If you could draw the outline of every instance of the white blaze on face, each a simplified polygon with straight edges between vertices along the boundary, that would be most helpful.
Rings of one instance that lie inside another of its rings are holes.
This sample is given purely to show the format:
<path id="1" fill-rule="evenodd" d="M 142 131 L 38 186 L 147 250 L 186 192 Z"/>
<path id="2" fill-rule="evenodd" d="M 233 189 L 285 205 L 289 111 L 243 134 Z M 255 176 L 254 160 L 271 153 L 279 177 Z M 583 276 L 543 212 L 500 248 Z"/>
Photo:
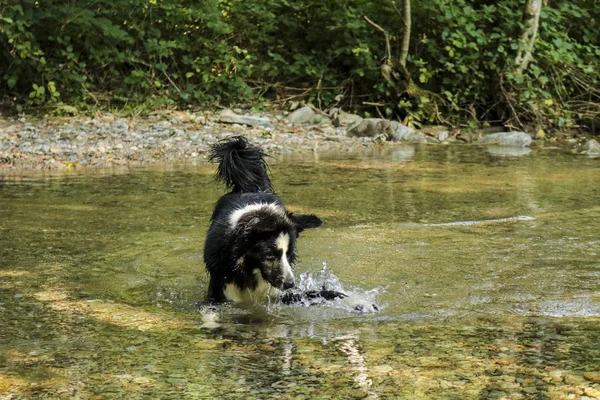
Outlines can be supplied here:
<path id="1" fill-rule="evenodd" d="M 276 239 L 275 243 L 278 249 L 282 251 L 281 266 L 282 264 L 283 275 L 284 281 L 290 281 L 294 282 L 294 275 L 290 264 L 288 260 L 287 253 L 289 248 L 290 238 L 289 234 L 282 232 Z"/>

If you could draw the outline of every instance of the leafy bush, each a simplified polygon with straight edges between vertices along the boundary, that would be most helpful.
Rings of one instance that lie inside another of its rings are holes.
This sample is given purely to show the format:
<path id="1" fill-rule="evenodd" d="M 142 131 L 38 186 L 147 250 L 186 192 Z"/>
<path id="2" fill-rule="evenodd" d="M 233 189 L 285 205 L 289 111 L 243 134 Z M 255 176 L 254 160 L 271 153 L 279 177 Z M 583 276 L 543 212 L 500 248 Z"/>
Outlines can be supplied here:
<path id="1" fill-rule="evenodd" d="M 560 128 L 572 126 L 579 123 L 587 124 L 600 116 L 600 67 L 600 38 L 598 32 L 600 13 L 600 4 L 592 1 L 583 2 L 579 5 L 572 2 L 563 1 L 551 8 L 547 7 L 542 11 L 540 35 L 537 42 L 534 62 L 529 67 L 527 73 L 522 76 L 509 75 L 511 92 L 507 101 L 512 101 L 513 118 L 528 121 L 537 121 L 542 124 L 556 126 Z"/>
<path id="2" fill-rule="evenodd" d="M 0 39 L 2 43 L 2 92 L 15 97 L 22 103 L 28 96 L 35 105 L 60 99 L 71 102 L 95 101 L 94 92 L 110 92 L 110 99 L 121 101 L 141 101 L 149 96 L 174 98 L 184 102 L 201 102 L 236 99 L 250 94 L 238 71 L 245 68 L 244 59 L 234 52 L 226 41 L 232 29 L 223 21 L 218 0 L 199 2 L 173 2 L 137 0 L 131 1 L 78 1 L 43 4 L 34 0 L 23 0 L 14 5 L 12 1 L 0 0 Z"/>
<path id="3" fill-rule="evenodd" d="M 374 103 L 384 104 L 385 114 L 410 113 L 415 120 L 452 119 L 457 123 L 472 120 L 507 121 L 514 124 L 533 122 L 561 127 L 590 122 L 600 114 L 599 74 L 600 54 L 600 3 L 594 0 L 551 0 L 543 10 L 540 29 L 532 61 L 524 74 L 514 74 L 514 61 L 521 32 L 524 5 L 521 0 L 486 1 L 482 0 L 413 0 L 413 27 L 407 67 L 415 84 L 406 90 L 383 78 L 380 68 L 387 54 L 383 34 L 365 21 L 366 15 L 388 32 L 393 56 L 398 57 L 403 26 L 399 10 L 403 0 L 374 1 L 370 0 L 255 0 L 207 0 L 203 1 L 141 0 L 42 2 L 35 0 L 0 0 L 0 90 L 5 100 L 29 106 L 126 104 L 146 102 L 188 105 L 255 101 L 261 96 L 280 100 L 302 98 L 322 107 L 339 103 L 348 107 L 368 109 Z"/>

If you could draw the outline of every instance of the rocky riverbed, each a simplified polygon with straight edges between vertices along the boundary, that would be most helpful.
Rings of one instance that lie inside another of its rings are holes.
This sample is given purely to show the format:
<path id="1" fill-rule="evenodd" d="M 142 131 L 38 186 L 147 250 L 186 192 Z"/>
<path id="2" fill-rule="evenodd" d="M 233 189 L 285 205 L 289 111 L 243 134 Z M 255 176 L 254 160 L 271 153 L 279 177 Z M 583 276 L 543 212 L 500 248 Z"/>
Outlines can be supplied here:
<path id="1" fill-rule="evenodd" d="M 240 110 L 226 110 L 219 112 L 158 112 L 142 117 L 122 118 L 109 114 L 98 114 L 92 117 L 0 119 L 0 170 L 25 169 L 68 169 L 72 168 L 145 164 L 157 162 L 187 162 L 205 158 L 210 145 L 219 139 L 233 135 L 243 135 L 262 147 L 270 154 L 301 153 L 356 150 L 387 140 L 397 140 L 415 143 L 465 143 L 477 139 L 477 135 L 460 133 L 443 128 L 415 131 L 395 122 L 374 119 L 361 121 L 360 117 L 344 113 L 332 116 L 311 112 L 305 107 L 293 113 L 253 113 Z M 573 147 L 581 143 L 571 139 Z M 384 129 L 383 134 L 372 129 Z M 352 123 L 357 128 L 352 131 Z"/>

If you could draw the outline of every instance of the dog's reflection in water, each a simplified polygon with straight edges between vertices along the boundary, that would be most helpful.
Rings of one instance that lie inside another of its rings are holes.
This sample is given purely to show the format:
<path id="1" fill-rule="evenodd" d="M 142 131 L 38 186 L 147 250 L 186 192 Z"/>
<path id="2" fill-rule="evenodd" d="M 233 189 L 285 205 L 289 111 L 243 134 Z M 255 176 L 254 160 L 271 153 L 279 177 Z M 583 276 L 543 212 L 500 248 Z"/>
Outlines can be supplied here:
<path id="1" fill-rule="evenodd" d="M 295 358 L 298 353 L 297 345 L 294 339 L 293 326 L 280 323 L 273 323 L 273 316 L 267 313 L 264 307 L 261 314 L 258 307 L 246 313 L 237 314 L 231 321 L 232 335 L 239 334 L 240 325 L 268 324 L 263 331 L 265 338 L 260 342 L 268 341 L 269 345 L 273 350 L 269 351 L 269 364 L 275 363 L 283 376 L 288 376 L 294 374 L 294 364 Z M 372 381 L 365 356 L 360 346 L 360 335 L 358 331 L 348 332 L 328 332 L 321 339 L 322 345 L 332 347 L 338 355 L 345 358 L 344 367 L 352 377 L 357 387 L 364 392 L 366 398 L 378 398 L 377 394 L 372 391 Z M 224 327 L 213 319 L 214 315 L 218 313 L 218 307 L 232 307 L 221 304 L 217 306 L 205 305 L 201 306 L 203 314 L 204 328 L 221 333 Z M 310 322 L 307 326 L 303 326 L 303 331 L 295 333 L 313 338 L 318 337 L 315 333 L 315 322 Z M 243 339 L 243 345 L 247 345 L 247 341 Z"/>

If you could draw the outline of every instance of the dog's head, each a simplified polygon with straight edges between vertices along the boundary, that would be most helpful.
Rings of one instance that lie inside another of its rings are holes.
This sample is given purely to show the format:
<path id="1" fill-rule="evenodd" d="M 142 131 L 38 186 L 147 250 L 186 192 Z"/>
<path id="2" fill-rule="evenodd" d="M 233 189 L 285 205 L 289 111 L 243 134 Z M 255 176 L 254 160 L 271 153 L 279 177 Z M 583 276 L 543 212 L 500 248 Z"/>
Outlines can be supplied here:
<path id="1" fill-rule="evenodd" d="M 235 259 L 236 267 L 255 277 L 254 287 L 261 285 L 260 279 L 278 289 L 288 289 L 294 286 L 295 280 L 292 268 L 296 260 L 296 239 L 302 230 L 322 225 L 322 221 L 314 215 L 300 215 L 287 212 L 283 207 L 277 204 L 254 204 L 232 213 L 229 221 L 230 227 L 234 229 L 236 241 L 235 252 Z"/>

